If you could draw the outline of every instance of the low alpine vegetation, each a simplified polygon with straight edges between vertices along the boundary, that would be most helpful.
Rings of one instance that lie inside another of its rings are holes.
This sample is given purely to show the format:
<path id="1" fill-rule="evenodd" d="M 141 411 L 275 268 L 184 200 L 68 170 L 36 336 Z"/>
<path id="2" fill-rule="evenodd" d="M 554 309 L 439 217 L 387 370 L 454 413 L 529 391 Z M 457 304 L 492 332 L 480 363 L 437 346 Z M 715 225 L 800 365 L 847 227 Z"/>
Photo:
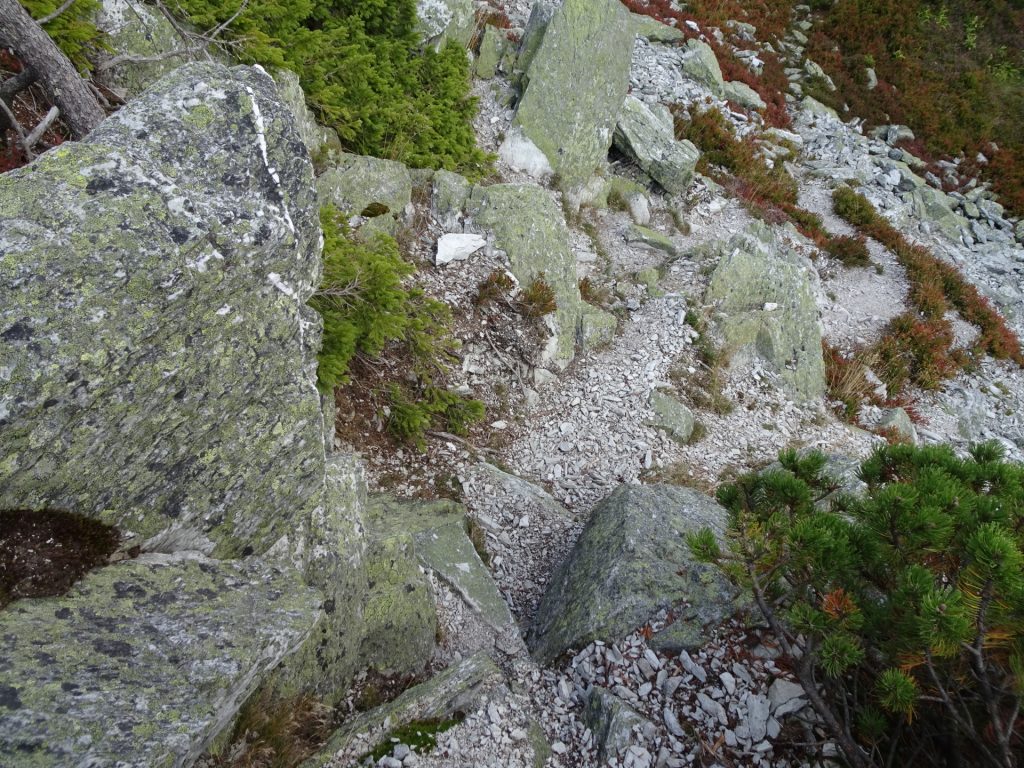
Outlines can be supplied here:
<path id="1" fill-rule="evenodd" d="M 320 213 L 324 237 L 324 271 L 321 286 L 309 304 L 323 316 L 324 330 L 318 370 L 319 386 L 326 394 L 357 379 L 359 387 L 374 389 L 373 398 L 387 408 L 387 423 L 391 432 L 401 439 L 419 443 L 424 432 L 436 424 L 458 434 L 483 417 L 483 404 L 448 391 L 443 385 L 451 362 L 456 360 L 457 343 L 449 332 L 450 314 L 447 306 L 406 283 L 415 268 L 402 258 L 395 240 L 380 233 L 367 242 L 356 238 L 348 230 L 343 216 L 334 208 L 326 205 Z M 353 377 L 353 369 L 358 367 L 360 375 Z"/>
<path id="2" fill-rule="evenodd" d="M 870 201 L 851 188 L 844 186 L 836 189 L 833 195 L 834 210 L 864 236 L 873 238 L 891 250 L 905 269 L 911 286 L 908 297 L 912 309 L 896 317 L 888 324 L 874 349 L 880 365 L 877 373 L 887 385 L 891 394 L 897 394 L 911 384 L 931 390 L 987 354 L 998 359 L 1008 359 L 1024 366 L 1024 358 L 1019 341 L 987 299 L 951 265 L 937 258 L 925 248 L 911 243 L 883 217 L 876 212 Z M 980 332 L 970 349 L 956 349 L 952 325 L 946 315 L 954 310 L 966 321 L 976 326 Z"/>
<path id="3" fill-rule="evenodd" d="M 825 456 L 788 451 L 780 454 L 781 469 L 745 476 L 719 490 L 718 497 L 729 513 L 728 545 L 724 547 L 709 529 L 689 537 L 690 548 L 703 560 L 721 564 L 734 580 L 752 591 L 756 604 L 788 656 L 812 706 L 851 767 L 862 768 L 901 765 L 930 766 L 966 765 L 1011 768 L 1024 760 L 1024 721 L 1020 710 L 1024 672 L 1024 466 L 1005 462 L 1000 445 L 983 443 L 962 459 L 946 447 L 883 446 L 859 468 L 867 490 L 860 496 L 836 494 L 837 483 L 825 475 Z"/>

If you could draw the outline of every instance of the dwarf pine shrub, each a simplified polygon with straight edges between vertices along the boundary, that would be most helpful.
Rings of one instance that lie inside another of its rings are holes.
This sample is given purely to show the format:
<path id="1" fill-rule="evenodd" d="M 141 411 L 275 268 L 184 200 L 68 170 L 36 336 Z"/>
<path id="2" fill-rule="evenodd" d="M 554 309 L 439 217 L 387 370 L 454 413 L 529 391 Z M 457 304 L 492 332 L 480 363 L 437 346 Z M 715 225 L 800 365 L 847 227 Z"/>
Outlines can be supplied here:
<path id="1" fill-rule="evenodd" d="M 77 0 L 51 21 L 45 24 L 43 28 L 80 72 L 88 72 L 92 67 L 87 55 L 106 47 L 103 34 L 96 26 L 94 21 L 101 5 L 100 0 Z M 18 0 L 34 19 L 39 20 L 51 15 L 63 4 L 62 0 Z"/>
<path id="2" fill-rule="evenodd" d="M 448 391 L 442 386 L 458 344 L 450 333 L 450 312 L 445 304 L 429 297 L 418 286 L 406 285 L 415 268 L 403 259 L 394 238 L 379 233 L 365 242 L 351 235 L 343 217 L 332 205 L 321 209 L 321 223 L 324 235 L 322 284 L 309 303 L 322 316 L 324 329 L 318 368 L 318 385 L 325 394 L 351 381 L 351 367 L 360 358 L 371 360 L 386 358 L 390 365 L 378 366 L 383 370 L 401 371 L 400 381 L 379 381 L 380 398 L 388 403 L 390 412 L 387 422 L 392 433 L 401 439 L 420 443 L 423 433 L 436 423 L 459 435 L 484 416 L 483 404 Z"/>
<path id="3" fill-rule="evenodd" d="M 879 449 L 861 465 L 859 475 L 868 487 L 862 496 L 835 494 L 836 484 L 824 475 L 825 456 L 782 452 L 780 469 L 748 475 L 720 489 L 717 497 L 730 513 L 728 547 L 723 549 L 709 529 L 689 537 L 690 548 L 703 560 L 720 563 L 735 580 L 752 589 L 757 605 L 787 653 L 814 709 L 851 766 L 1017 766 L 1024 757 L 1024 720 L 1019 709 L 1024 688 L 1024 466 L 1006 462 L 999 444 L 976 445 L 964 459 L 947 447 L 887 446 Z"/>
<path id="4" fill-rule="evenodd" d="M 429 48 L 422 50 L 416 29 L 416 0 L 251 0 L 228 27 L 227 36 L 236 44 L 233 51 L 242 61 L 295 70 L 307 98 L 322 123 L 336 129 L 346 149 L 356 153 L 398 160 L 413 167 L 447 168 L 475 178 L 487 173 L 490 160 L 477 146 L 470 121 L 475 112 L 475 101 L 469 97 L 468 61 L 465 50 L 453 43 L 436 52 Z M 239 10 L 239 0 L 179 0 L 178 6 L 191 22 L 201 29 L 211 29 L 230 20 Z"/>

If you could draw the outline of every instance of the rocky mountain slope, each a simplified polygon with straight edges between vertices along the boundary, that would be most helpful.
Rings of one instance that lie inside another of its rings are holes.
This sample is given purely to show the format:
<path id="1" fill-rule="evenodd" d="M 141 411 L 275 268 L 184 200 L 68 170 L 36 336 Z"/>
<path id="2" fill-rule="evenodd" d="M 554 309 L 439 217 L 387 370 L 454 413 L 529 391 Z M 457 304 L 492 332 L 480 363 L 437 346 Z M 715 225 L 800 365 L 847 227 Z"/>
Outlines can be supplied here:
<path id="1" fill-rule="evenodd" d="M 1019 335 L 1024 333 L 1024 230 L 985 189 L 950 197 L 897 142 L 905 126 L 870 132 L 803 94 L 801 83 L 821 76 L 804 54 L 809 9 L 799 6 L 785 45 L 772 46 L 746 24 L 738 50 L 714 27 L 668 26 L 612 0 L 508 2 L 506 23 L 465 25 L 484 4 L 463 0 L 423 0 L 418 8 L 429 39 L 456 39 L 472 48 L 478 143 L 496 157 L 496 173 L 484 182 L 344 153 L 307 110 L 293 74 L 207 64 L 137 68 L 117 74 L 127 84 L 164 76 L 82 143 L 51 151 L 27 168 L 0 177 L 0 333 L 6 342 L 0 360 L 0 508 L 65 508 L 117 525 L 132 556 L 94 572 L 64 597 L 16 601 L 0 612 L 0 758 L 11 765 L 233 765 L 258 736 L 230 726 L 273 700 L 313 721 L 296 703 L 311 695 L 334 708 L 325 728 L 289 763 L 307 766 L 794 766 L 835 764 L 836 752 L 774 640 L 753 617 L 750 598 L 690 554 L 682 536 L 705 525 L 724 533 L 727 513 L 707 494 L 723 480 L 772 463 L 782 448 L 816 448 L 830 455 L 830 469 L 852 491 L 856 463 L 887 438 L 965 446 L 990 438 L 1024 461 L 1024 374 L 1015 362 L 988 358 L 935 387 L 877 396 L 843 418 L 824 345 L 845 352 L 868 348 L 908 306 L 908 271 L 884 245 L 868 240 L 871 267 L 847 267 L 791 223 L 779 222 L 697 168 L 706 151 L 676 135 L 676 119 L 712 108 L 796 184 L 799 208 L 817 215 L 830 236 L 856 234 L 833 209 L 832 191 L 851 182 L 908 239 L 959 270 Z M 386 417 L 352 387 L 325 398 L 314 387 L 320 322 L 305 304 L 320 281 L 318 203 L 350 213 L 353 231 L 399 236 L 427 293 L 451 306 L 460 347 L 452 388 L 486 402 L 489 415 L 465 436 L 428 431 L 424 451 L 387 438 Z M 727 82 L 715 53 L 727 50 L 753 71 L 768 48 L 783 55 L 792 84 L 785 97 L 791 128 L 767 127 L 762 96 L 742 82 Z M 522 292 L 539 281 L 551 288 L 555 308 L 534 318 L 522 310 Z M 161 25 L 142 5 L 108 2 L 110 18 Z M 969 348 L 979 330 L 951 312 L 955 347 Z M 886 385 L 871 371 L 864 374 L 875 394 Z"/>

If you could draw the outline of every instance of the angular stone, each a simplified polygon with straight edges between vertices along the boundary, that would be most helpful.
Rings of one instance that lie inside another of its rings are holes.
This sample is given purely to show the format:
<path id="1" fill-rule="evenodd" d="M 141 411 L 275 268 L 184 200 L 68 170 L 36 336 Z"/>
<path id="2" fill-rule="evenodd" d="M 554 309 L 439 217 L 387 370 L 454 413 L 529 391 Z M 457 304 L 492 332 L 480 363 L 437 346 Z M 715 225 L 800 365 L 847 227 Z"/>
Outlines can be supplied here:
<path id="1" fill-rule="evenodd" d="M 439 50 L 447 41 L 453 41 L 463 47 L 467 47 L 472 37 L 475 26 L 475 11 L 473 0 L 417 0 L 417 13 L 419 29 L 422 39 Z"/>
<path id="2" fill-rule="evenodd" d="M 543 280 L 554 290 L 557 306 L 556 312 L 548 317 L 552 322 L 552 339 L 539 356 L 539 363 L 565 367 L 573 359 L 575 342 L 583 308 L 576 277 L 576 266 L 563 213 L 543 188 L 530 185 L 498 184 L 474 189 L 467 207 L 475 231 L 485 230 L 493 233 L 495 247 L 504 251 L 508 256 L 512 272 L 521 285 L 526 286 L 543 275 Z"/>
<path id="3" fill-rule="evenodd" d="M 671 396 L 659 390 L 651 392 L 650 403 L 656 417 L 655 424 L 667 431 L 672 438 L 682 443 L 689 441 L 693 433 L 696 422 L 693 412 L 686 406 Z"/>
<path id="4" fill-rule="evenodd" d="M 624 755 L 631 746 L 637 743 L 638 739 L 645 740 L 654 736 L 657 730 L 653 723 L 641 715 L 606 688 L 595 685 L 591 689 L 583 715 L 584 720 L 593 734 L 598 750 L 598 758 L 605 764 Z M 634 735 L 634 728 L 640 729 L 641 736 Z"/>
<path id="5" fill-rule="evenodd" d="M 940 228 L 947 237 L 955 242 L 960 243 L 960 230 L 967 227 L 968 223 L 966 219 L 954 213 L 953 207 L 955 202 L 941 190 L 926 185 L 914 189 L 910 197 L 913 214 L 922 220 L 930 223 Z"/>
<path id="6" fill-rule="evenodd" d="M 148 554 L 89 574 L 63 598 L 16 601 L 0 613 L 0 691 L 6 692 L 0 705 L 0 763 L 12 766 L 73 765 L 192 766 L 270 671 L 304 642 L 321 618 L 319 593 L 303 585 L 291 569 L 282 570 L 253 558 L 245 561 L 213 561 L 192 552 L 173 555 Z"/>
<path id="7" fill-rule="evenodd" d="M 480 652 L 444 670 L 425 682 L 407 690 L 390 703 L 353 717 L 334 733 L 324 748 L 315 756 L 302 763 L 301 768 L 314 768 L 349 765 L 361 756 L 386 740 L 390 733 L 414 722 L 447 720 L 456 714 L 474 711 L 480 700 L 504 680 L 502 672 L 485 653 Z"/>
<path id="8" fill-rule="evenodd" d="M 836 91 L 836 87 L 833 81 L 817 63 L 810 59 L 806 59 L 804 65 L 804 70 L 808 76 L 821 81 L 829 91 Z"/>
<path id="9" fill-rule="evenodd" d="M 777 719 L 798 711 L 807 704 L 806 695 L 802 685 L 778 677 L 771 685 L 768 692 L 768 697 L 772 714 Z"/>
<path id="10" fill-rule="evenodd" d="M 663 252 L 671 256 L 677 255 L 677 248 L 670 238 L 663 234 L 642 226 L 634 224 L 627 229 L 625 235 L 626 242 L 643 245 L 657 251 Z"/>
<path id="11" fill-rule="evenodd" d="M 730 239 L 721 252 L 722 256 L 712 276 L 706 300 L 716 303 L 725 317 L 721 323 L 727 346 L 733 353 L 734 361 L 755 356 L 769 364 L 780 377 L 786 392 L 797 400 L 808 401 L 821 398 L 825 390 L 824 365 L 821 348 L 822 331 L 816 302 L 817 276 L 813 266 L 808 259 L 785 244 L 765 225 L 757 223 Z"/>
<path id="12" fill-rule="evenodd" d="M 663 112 L 656 112 L 646 104 L 633 96 L 628 96 L 622 106 L 615 129 L 614 140 L 617 148 L 636 162 L 641 169 L 671 194 L 681 194 L 687 191 L 692 181 L 695 167 L 700 155 L 696 147 L 689 141 L 676 141 L 673 130 L 671 115 Z"/>
<path id="13" fill-rule="evenodd" d="M 410 537 L 414 543 L 416 556 L 422 566 L 431 570 L 452 588 L 483 621 L 496 630 L 504 629 L 512 623 L 511 615 L 488 570 L 466 534 L 466 512 L 461 505 L 445 501 L 426 502 L 400 501 L 379 497 L 373 503 L 370 514 L 394 537 Z"/>
<path id="14" fill-rule="evenodd" d="M 724 81 L 719 63 L 713 49 L 706 43 L 695 38 L 687 41 L 686 46 L 686 51 L 681 61 L 681 67 L 684 74 L 689 77 L 704 85 L 717 97 L 722 97 L 724 93 Z"/>
<path id="15" fill-rule="evenodd" d="M 918 441 L 917 431 L 915 425 L 904 408 L 898 408 L 885 409 L 876 425 L 877 428 L 892 430 L 900 437 L 916 445 Z"/>
<path id="16" fill-rule="evenodd" d="M 826 118 L 835 120 L 839 120 L 838 113 L 832 108 L 827 106 L 810 96 L 805 96 L 800 103 L 802 111 L 809 112 L 813 117 L 822 118 Z"/>
<path id="17" fill-rule="evenodd" d="M 683 32 L 675 27 L 669 26 L 645 14 L 630 13 L 630 17 L 634 32 L 637 36 L 645 38 L 651 42 L 664 43 L 673 43 L 681 40 L 686 36 Z"/>
<path id="18" fill-rule="evenodd" d="M 431 200 L 431 214 L 445 232 L 461 232 L 463 227 L 464 209 L 472 190 L 472 186 L 466 178 L 458 174 L 444 170 L 439 170 L 434 173 Z"/>
<path id="19" fill-rule="evenodd" d="M 386 217 L 392 223 L 404 217 L 406 208 L 411 202 L 413 182 L 408 168 L 399 162 L 366 156 L 343 153 L 332 154 L 329 167 L 316 179 L 316 189 L 321 203 L 332 203 L 343 213 L 351 216 L 358 215 Z"/>
<path id="20" fill-rule="evenodd" d="M 618 320 L 615 315 L 585 303 L 582 310 L 580 333 L 580 343 L 584 350 L 590 350 L 608 344 L 613 340 L 618 327 Z"/>
<path id="21" fill-rule="evenodd" d="M 445 234 L 438 240 L 435 258 L 435 264 L 439 266 L 455 261 L 464 261 L 486 245 L 486 238 L 476 234 Z"/>
<path id="22" fill-rule="evenodd" d="M 27 167 L 0 176 L 0 415 L 0 508 L 66 508 L 116 524 L 129 541 L 153 550 L 194 549 L 223 558 L 262 552 L 296 528 L 324 483 L 325 435 L 315 374 L 321 321 L 306 304 L 320 280 L 318 211 L 308 154 L 270 78 L 261 70 L 195 64 L 180 68 L 103 123 L 84 142 L 64 144 Z"/>
<path id="23" fill-rule="evenodd" d="M 766 104 L 758 93 L 752 88 L 743 82 L 737 81 L 732 81 L 724 83 L 723 96 L 726 100 L 734 102 L 749 109 L 756 110 L 760 110 L 766 108 Z"/>
<path id="24" fill-rule="evenodd" d="M 507 39 L 504 31 L 488 24 L 484 29 L 480 45 L 479 53 L 475 62 L 474 69 L 476 76 L 482 79 L 491 79 L 495 77 L 500 62 L 508 45 Z"/>
<path id="25" fill-rule="evenodd" d="M 597 169 L 605 162 L 616 118 L 628 89 L 634 36 L 627 11 L 617 0 L 566 0 L 551 17 L 528 66 L 523 93 L 513 122 L 544 154 L 559 177 L 562 190 L 577 192 L 583 188 Z"/>
<path id="26" fill-rule="evenodd" d="M 717 568 L 695 561 L 684 539 L 686 534 L 708 526 L 723 535 L 727 516 L 725 510 L 710 498 L 689 489 L 661 485 L 620 487 L 595 508 L 572 552 L 554 573 L 526 639 L 535 658 L 547 664 L 569 649 L 578 649 L 597 639 L 614 643 L 642 625 L 661 609 L 675 608 L 681 629 L 689 628 L 691 646 L 702 642 L 703 627 L 732 615 L 738 592 Z"/>

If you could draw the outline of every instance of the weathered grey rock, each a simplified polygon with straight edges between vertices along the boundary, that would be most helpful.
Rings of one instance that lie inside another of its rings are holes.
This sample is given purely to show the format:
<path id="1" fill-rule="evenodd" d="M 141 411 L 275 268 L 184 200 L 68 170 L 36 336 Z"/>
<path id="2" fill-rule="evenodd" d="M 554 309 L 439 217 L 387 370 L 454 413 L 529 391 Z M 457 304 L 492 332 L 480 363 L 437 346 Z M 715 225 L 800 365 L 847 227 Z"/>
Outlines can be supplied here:
<path id="1" fill-rule="evenodd" d="M 472 711 L 482 697 L 502 683 L 504 676 L 492 660 L 481 652 L 455 664 L 427 681 L 406 691 L 392 702 L 354 717 L 335 733 L 319 753 L 302 764 L 302 768 L 316 768 L 347 765 L 385 740 L 390 733 L 414 722 L 450 719 L 455 713 Z"/>
<path id="2" fill-rule="evenodd" d="M 466 208 L 475 231 L 488 231 L 494 233 L 494 245 L 508 254 L 512 274 L 524 287 L 541 276 L 554 290 L 557 306 L 556 313 L 547 317 L 551 322 L 552 340 L 540 354 L 538 362 L 563 367 L 573 359 L 576 337 L 583 309 L 576 276 L 576 266 L 563 213 L 543 188 L 530 185 L 499 184 L 474 189 Z"/>
<path id="3" fill-rule="evenodd" d="M 617 0 L 566 0 L 552 16 L 530 59 L 523 82 L 524 90 L 513 122 L 544 154 L 559 177 L 561 189 L 575 193 L 583 189 L 595 171 L 605 162 L 615 121 L 628 88 L 634 36 L 627 11 Z"/>
<path id="4" fill-rule="evenodd" d="M 579 341 L 584 350 L 590 350 L 611 343 L 615 336 L 618 326 L 618 321 L 615 315 L 589 304 L 584 303 L 582 311 Z"/>
<path id="5" fill-rule="evenodd" d="M 681 61 L 681 67 L 684 74 L 689 77 L 706 86 L 715 96 L 722 97 L 724 93 L 724 81 L 719 63 L 712 48 L 705 42 L 695 39 L 689 39 L 686 44 L 686 52 Z"/>
<path id="6" fill-rule="evenodd" d="M 738 592 L 715 567 L 695 562 L 684 539 L 685 534 L 708 526 L 723 535 L 726 523 L 726 511 L 711 499 L 690 489 L 659 485 L 645 486 L 621 486 L 596 507 L 572 551 L 553 576 L 526 637 L 533 656 L 543 663 L 551 661 L 570 648 L 581 648 L 595 639 L 614 643 L 647 621 L 659 610 L 673 606 L 679 617 L 677 624 L 690 630 L 689 646 L 700 644 L 704 626 L 732 615 Z"/>
<path id="7" fill-rule="evenodd" d="M 693 412 L 685 405 L 661 390 L 656 390 L 651 393 L 650 403 L 656 417 L 655 424 L 667 431 L 672 438 L 682 443 L 688 442 L 693 434 L 696 422 Z"/>
<path id="8" fill-rule="evenodd" d="M 332 203 L 342 212 L 349 215 L 364 215 L 380 220 L 385 229 L 393 232 L 405 215 L 406 208 L 411 202 L 413 183 L 409 169 L 399 162 L 366 156 L 360 156 L 344 153 L 336 154 L 332 153 L 329 167 L 316 179 L 316 188 L 321 204 Z"/>
<path id="9" fill-rule="evenodd" d="M 466 512 L 462 506 L 449 501 L 418 502 L 379 498 L 374 501 L 371 512 L 378 523 L 393 538 L 409 538 L 414 544 L 415 556 L 423 567 L 431 570 L 443 581 L 448 584 L 483 621 L 497 631 L 512 625 L 511 615 L 490 574 L 466 533 Z"/>
<path id="10" fill-rule="evenodd" d="M 798 400 L 809 401 L 822 397 L 825 390 L 824 365 L 821 348 L 822 333 L 816 302 L 816 272 L 807 258 L 786 245 L 765 224 L 757 223 L 730 239 L 721 252 L 722 256 L 712 276 L 707 295 L 708 302 L 716 302 L 725 316 L 721 323 L 727 346 L 733 352 L 735 361 L 755 356 L 765 361 L 778 373 L 787 393 Z"/>
<path id="11" fill-rule="evenodd" d="M 560 6 L 560 0 L 536 0 L 532 4 L 530 13 L 519 48 L 515 68 L 515 83 L 522 87 L 527 81 L 526 73 L 542 43 L 550 25 L 551 20 Z"/>
<path id="12" fill-rule="evenodd" d="M 956 214 L 953 209 L 955 202 L 941 190 L 925 185 L 914 189 L 910 194 L 910 200 L 913 214 L 919 218 L 936 226 L 949 238 L 955 242 L 959 242 L 961 228 L 965 228 L 969 225 L 966 219 Z"/>
<path id="13" fill-rule="evenodd" d="M 1017 224 L 1014 231 L 1016 239 L 1021 243 L 1024 244 L 1024 220 L 1020 220 Z"/>
<path id="14" fill-rule="evenodd" d="M 342 148 L 340 140 L 336 131 L 318 124 L 315 117 L 306 104 L 304 93 L 297 74 L 281 68 L 272 74 L 278 87 L 279 96 L 291 110 L 295 120 L 297 130 L 311 157 L 321 156 L 329 151 L 341 152 Z"/>
<path id="15" fill-rule="evenodd" d="M 593 734 L 597 746 L 599 759 L 605 764 L 614 759 L 622 758 L 630 746 L 653 738 L 657 731 L 655 725 L 637 712 L 607 689 L 596 685 L 591 688 L 583 715 L 584 720 Z M 634 734 L 634 727 L 640 730 L 640 736 Z"/>
<path id="16" fill-rule="evenodd" d="M 865 73 L 866 78 L 867 82 L 867 90 L 873 90 L 877 87 L 878 83 L 877 74 L 873 68 L 866 68 Z"/>
<path id="17" fill-rule="evenodd" d="M 204 64 L 182 67 L 102 124 L 85 141 L 51 150 L 29 167 L 0 176 L 0 356 L 0 508 L 65 508 L 116 524 L 131 543 L 147 543 L 150 550 L 194 549 L 224 557 L 263 552 L 294 529 L 325 482 L 325 437 L 315 374 L 320 320 L 305 304 L 320 281 L 319 229 L 311 166 L 290 114 L 275 93 L 273 81 L 261 70 Z"/>
<path id="18" fill-rule="evenodd" d="M 729 81 L 724 84 L 723 91 L 723 97 L 744 107 L 754 110 L 760 110 L 766 108 L 766 104 L 758 93 L 752 88 L 743 82 L 737 81 Z"/>
<path id="19" fill-rule="evenodd" d="M 666 110 L 651 107 L 633 96 L 628 96 L 623 103 L 615 128 L 614 141 L 617 148 L 636 162 L 639 167 L 671 194 L 681 194 L 687 191 L 692 181 L 696 164 L 699 159 L 699 150 L 689 141 L 676 141 L 671 116 Z"/>
<path id="20" fill-rule="evenodd" d="M 913 141 L 915 138 L 915 133 L 909 127 L 904 125 L 895 124 L 893 125 L 883 125 L 877 126 L 871 130 L 870 134 L 872 138 L 878 139 L 884 141 L 891 146 L 900 141 Z"/>
<path id="21" fill-rule="evenodd" d="M 445 232 L 461 232 L 463 227 L 464 209 L 472 190 L 472 186 L 466 178 L 458 174 L 444 170 L 437 170 L 433 177 L 431 199 L 431 214 Z"/>
<path id="22" fill-rule="evenodd" d="M 138 767 L 191 765 L 234 718 L 242 704 L 273 668 L 305 640 L 321 618 L 318 592 L 303 585 L 293 569 L 280 569 L 258 561 L 213 561 L 196 554 L 163 555 L 150 554 L 89 574 L 63 598 L 18 601 L 0 612 L 0 763 L 12 766 L 109 765 Z"/>
<path id="23" fill-rule="evenodd" d="M 447 41 L 453 41 L 464 47 L 468 46 L 474 30 L 475 20 L 475 8 L 472 0 L 417 0 L 417 13 L 420 34 L 425 41 L 439 50 Z"/>
<path id="24" fill-rule="evenodd" d="M 798 711 L 807 705 L 806 694 L 802 685 L 779 677 L 770 686 L 768 695 L 772 716 L 778 719 Z"/>
<path id="25" fill-rule="evenodd" d="M 917 429 L 904 408 L 896 408 L 886 409 L 883 413 L 876 426 L 881 429 L 886 429 L 893 430 L 897 435 L 913 444 L 918 444 Z"/>
<path id="26" fill-rule="evenodd" d="M 678 249 L 668 236 L 648 228 L 634 224 L 629 226 L 624 235 L 626 242 L 643 245 L 653 250 L 660 251 L 674 257 L 678 253 Z"/>
<path id="27" fill-rule="evenodd" d="M 360 667 L 388 677 L 421 674 L 430 660 L 436 644 L 437 620 L 434 598 L 429 581 L 421 570 L 414 538 L 398 521 L 405 519 L 405 508 L 377 498 L 371 502 L 367 511 L 368 549 L 365 558 L 369 589 L 363 614 L 364 628 L 360 645 Z"/>
<path id="28" fill-rule="evenodd" d="M 637 36 L 645 38 L 651 42 L 664 43 L 673 43 L 681 40 L 686 36 L 683 32 L 675 27 L 669 26 L 645 14 L 630 13 L 630 17 L 634 32 Z"/>
<path id="29" fill-rule="evenodd" d="M 808 76 L 821 81 L 829 91 L 835 91 L 836 87 L 833 81 L 817 63 L 810 59 L 806 59 L 804 65 L 804 70 Z"/>
<path id="30" fill-rule="evenodd" d="M 136 57 L 167 57 L 159 60 L 144 62 L 127 60 L 101 71 L 98 76 L 102 83 L 127 99 L 133 98 L 159 79 L 193 58 L 184 51 L 181 39 L 169 20 L 151 6 L 137 0 L 104 0 L 96 21 L 98 27 L 106 34 L 111 50 L 107 53 L 111 58 L 122 55 Z M 172 56 L 168 54 L 178 50 L 182 55 Z"/>
<path id="31" fill-rule="evenodd" d="M 477 77 L 484 79 L 494 79 L 501 61 L 509 44 L 504 31 L 488 24 L 484 29 L 480 45 L 480 50 L 474 65 L 474 71 Z"/>
<path id="32" fill-rule="evenodd" d="M 815 117 L 839 120 L 838 113 L 832 108 L 827 106 L 810 96 L 804 96 L 800 103 L 801 109 Z"/>

